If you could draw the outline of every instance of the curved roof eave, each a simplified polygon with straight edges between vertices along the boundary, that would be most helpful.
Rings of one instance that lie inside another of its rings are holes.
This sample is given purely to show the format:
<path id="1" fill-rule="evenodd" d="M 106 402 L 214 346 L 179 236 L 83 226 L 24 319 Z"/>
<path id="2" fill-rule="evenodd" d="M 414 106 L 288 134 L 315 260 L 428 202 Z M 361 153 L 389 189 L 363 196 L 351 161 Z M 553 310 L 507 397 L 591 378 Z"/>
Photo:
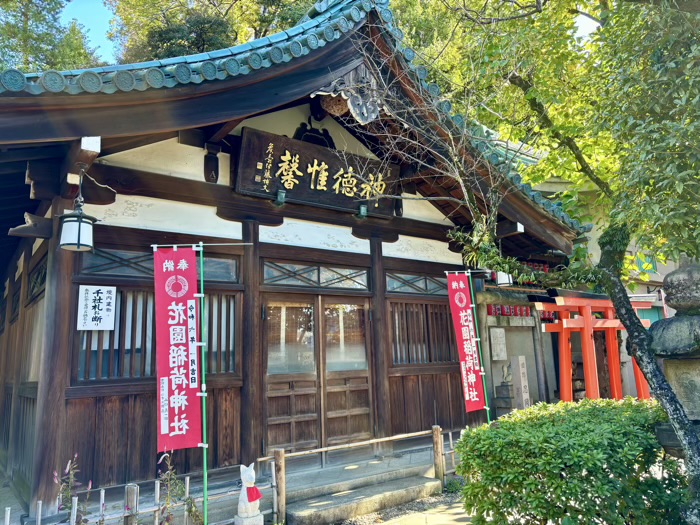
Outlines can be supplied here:
<path id="1" fill-rule="evenodd" d="M 9 142 L 67 139 L 94 134 L 116 136 L 161 131 L 166 127 L 171 130 L 216 123 L 253 113 L 252 107 L 238 108 L 240 115 L 231 114 L 231 104 L 239 98 L 269 96 L 274 93 L 256 93 L 255 85 L 276 73 L 305 74 L 306 84 L 290 88 L 292 82 L 286 82 L 287 99 L 308 95 L 308 79 L 313 77 L 321 86 L 329 83 L 329 77 L 341 74 L 355 66 L 348 56 L 348 45 L 344 58 L 333 57 L 344 36 L 364 24 L 370 12 L 374 10 L 394 48 L 428 99 L 433 101 L 437 111 L 453 124 L 462 129 L 468 126 L 463 116 L 453 113 L 450 102 L 441 98 L 439 86 L 427 83 L 427 67 L 413 63 L 417 53 L 403 43 L 403 33 L 395 24 L 388 0 L 320 0 L 297 25 L 285 31 L 240 45 L 211 52 L 147 62 L 71 71 L 24 74 L 14 68 L 0 73 L 0 106 L 6 106 L 8 118 L 0 123 L 0 143 Z M 579 222 L 570 218 L 555 204 L 522 182 L 516 171 L 517 155 L 496 146 L 482 126 L 469 126 L 473 146 L 491 164 L 504 172 L 520 194 L 575 237 L 587 230 Z M 188 100 L 205 95 L 228 111 L 225 116 L 215 108 L 208 108 L 210 115 L 197 114 L 197 122 L 191 121 L 193 111 L 183 109 Z M 135 102 L 134 92 L 143 92 L 137 106 L 144 115 L 139 121 L 125 122 L 122 106 Z M 151 101 L 169 99 L 168 114 L 153 115 Z M 312 64 L 325 49 L 331 61 L 321 66 Z M 289 101 L 279 98 L 269 109 Z M 109 132 L 99 131 L 109 122 Z M 33 115 L 25 110 L 30 107 L 37 113 Z M 152 122 L 160 116 L 162 120 L 157 125 Z M 93 108 L 99 108 L 96 115 L 91 114 Z"/>

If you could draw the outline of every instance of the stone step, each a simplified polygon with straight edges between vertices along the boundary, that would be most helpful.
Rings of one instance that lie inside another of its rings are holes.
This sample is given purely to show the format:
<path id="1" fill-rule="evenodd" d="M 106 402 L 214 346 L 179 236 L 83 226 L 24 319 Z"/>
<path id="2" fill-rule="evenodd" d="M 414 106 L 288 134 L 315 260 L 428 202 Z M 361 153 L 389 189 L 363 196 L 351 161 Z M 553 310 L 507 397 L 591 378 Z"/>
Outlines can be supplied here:
<path id="1" fill-rule="evenodd" d="M 339 522 L 353 517 L 367 514 L 400 505 L 439 493 L 441 489 L 441 484 L 438 480 L 420 476 L 411 476 L 326 495 L 295 502 L 287 506 L 286 525 L 326 525 Z"/>
<path id="2" fill-rule="evenodd" d="M 362 487 L 377 485 L 398 479 L 410 477 L 434 477 L 434 467 L 430 465 L 419 465 L 412 467 L 406 467 L 394 470 L 389 470 L 373 473 L 360 469 L 355 470 L 337 469 L 327 469 L 323 471 L 311 472 L 301 475 L 288 476 L 286 494 L 288 503 L 317 498 L 324 495 L 341 493 L 355 490 Z"/>

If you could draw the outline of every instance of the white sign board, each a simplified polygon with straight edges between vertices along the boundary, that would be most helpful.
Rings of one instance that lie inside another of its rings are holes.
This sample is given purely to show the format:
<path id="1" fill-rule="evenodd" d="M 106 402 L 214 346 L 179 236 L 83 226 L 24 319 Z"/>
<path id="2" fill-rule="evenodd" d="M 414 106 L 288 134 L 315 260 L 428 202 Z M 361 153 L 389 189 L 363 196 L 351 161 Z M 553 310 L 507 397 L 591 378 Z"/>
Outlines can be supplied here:
<path id="1" fill-rule="evenodd" d="M 90 331 L 95 330 L 114 330 L 115 320 L 116 298 L 117 294 L 116 287 L 102 286 L 95 286 L 81 285 L 79 289 L 79 299 L 78 308 L 77 329 Z"/>
<path id="2" fill-rule="evenodd" d="M 490 328 L 491 344 L 491 348 L 492 360 L 497 361 L 504 361 L 508 359 L 506 345 L 506 334 L 504 328 Z"/>

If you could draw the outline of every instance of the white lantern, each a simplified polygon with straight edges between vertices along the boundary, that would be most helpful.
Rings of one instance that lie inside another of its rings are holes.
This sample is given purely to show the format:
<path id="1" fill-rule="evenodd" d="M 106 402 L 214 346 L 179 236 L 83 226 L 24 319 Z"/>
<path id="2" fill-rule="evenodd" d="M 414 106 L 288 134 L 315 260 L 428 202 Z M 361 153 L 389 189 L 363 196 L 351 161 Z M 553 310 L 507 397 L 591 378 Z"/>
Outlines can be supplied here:
<path id="1" fill-rule="evenodd" d="M 61 216 L 61 228 L 60 247 L 66 250 L 78 252 L 93 251 L 93 226 L 97 219 L 91 216 L 85 215 L 80 204 L 76 201 L 75 211 Z"/>

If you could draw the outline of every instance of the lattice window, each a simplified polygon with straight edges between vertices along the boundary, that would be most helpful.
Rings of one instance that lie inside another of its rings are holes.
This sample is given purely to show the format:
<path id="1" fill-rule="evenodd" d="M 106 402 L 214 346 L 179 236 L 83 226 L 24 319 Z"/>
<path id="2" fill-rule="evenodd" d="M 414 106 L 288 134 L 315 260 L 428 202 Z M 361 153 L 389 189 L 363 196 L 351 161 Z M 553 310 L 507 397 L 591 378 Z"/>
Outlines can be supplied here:
<path id="1" fill-rule="evenodd" d="M 458 362 L 458 357 L 448 304 L 390 301 L 392 340 L 392 357 L 394 366 L 414 365 Z"/>
<path id="2" fill-rule="evenodd" d="M 88 252 L 83 254 L 82 267 L 82 273 L 87 274 L 102 274 L 126 276 L 134 276 L 153 277 L 153 256 L 152 252 L 132 252 L 120 250 L 115 250 L 95 249 L 92 253 Z"/>
<path id="3" fill-rule="evenodd" d="M 278 285 L 349 289 L 368 290 L 368 273 L 366 269 L 357 269 L 285 263 L 270 261 L 265 261 L 264 268 L 264 284 Z"/>
<path id="4" fill-rule="evenodd" d="M 27 301 L 32 302 L 44 292 L 45 288 L 47 273 L 47 257 L 44 257 L 31 271 L 28 278 L 28 284 L 29 288 Z"/>
<path id="5" fill-rule="evenodd" d="M 97 274 L 153 278 L 153 252 L 133 252 L 118 250 L 107 250 L 97 249 L 92 253 L 85 253 L 83 257 L 82 273 L 91 275 Z M 223 258 L 204 256 L 204 266 L 205 280 L 210 281 L 238 283 L 238 258 L 231 256 Z"/>
<path id="6" fill-rule="evenodd" d="M 4 332 L 6 320 L 7 308 L 7 298 L 3 296 L 0 300 L 0 335 Z M 0 391 L 0 397 L 2 394 Z"/>
<path id="7" fill-rule="evenodd" d="M 16 321 L 19 315 L 21 300 L 21 282 L 15 282 L 15 289 L 13 293 L 11 305 L 11 318 L 10 316 L 11 322 Z"/>
<path id="8" fill-rule="evenodd" d="M 118 289 L 115 311 L 115 329 L 111 331 L 79 331 L 77 380 L 82 381 L 128 378 L 153 377 L 155 373 L 155 364 L 154 295 L 151 289 Z M 236 326 L 236 293 L 213 293 L 206 296 L 208 344 L 208 373 L 235 372 Z"/>
<path id="9" fill-rule="evenodd" d="M 447 279 L 443 277 L 438 277 L 423 275 L 391 273 L 387 273 L 386 277 L 387 281 L 387 292 L 392 293 L 400 293 L 430 295 L 447 295 Z"/>

